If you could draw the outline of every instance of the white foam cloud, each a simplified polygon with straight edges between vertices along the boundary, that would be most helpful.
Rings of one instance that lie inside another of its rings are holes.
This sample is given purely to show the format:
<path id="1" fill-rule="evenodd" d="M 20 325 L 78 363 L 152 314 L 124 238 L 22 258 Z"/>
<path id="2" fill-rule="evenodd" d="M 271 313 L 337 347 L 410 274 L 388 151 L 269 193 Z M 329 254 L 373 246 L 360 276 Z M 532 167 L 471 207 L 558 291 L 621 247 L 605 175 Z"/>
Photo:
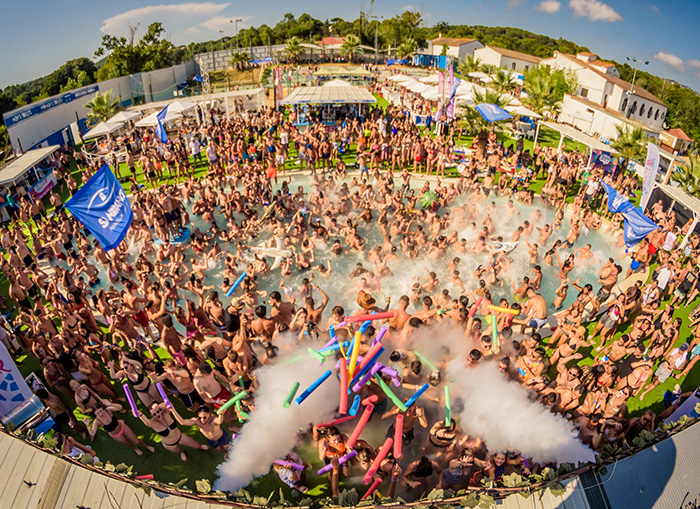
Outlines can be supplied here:
<path id="1" fill-rule="evenodd" d="M 672 54 L 660 51 L 653 56 L 654 59 L 663 63 L 669 67 L 679 72 L 683 72 L 685 68 L 683 60 L 679 57 Z"/>
<path id="2" fill-rule="evenodd" d="M 577 17 L 585 17 L 592 21 L 617 22 L 623 20 L 622 16 L 611 7 L 599 0 L 570 0 L 569 6 Z"/>
<path id="3" fill-rule="evenodd" d="M 543 0 L 541 3 L 534 6 L 534 9 L 545 13 L 552 14 L 560 11 L 561 7 L 561 2 L 556 0 Z"/>

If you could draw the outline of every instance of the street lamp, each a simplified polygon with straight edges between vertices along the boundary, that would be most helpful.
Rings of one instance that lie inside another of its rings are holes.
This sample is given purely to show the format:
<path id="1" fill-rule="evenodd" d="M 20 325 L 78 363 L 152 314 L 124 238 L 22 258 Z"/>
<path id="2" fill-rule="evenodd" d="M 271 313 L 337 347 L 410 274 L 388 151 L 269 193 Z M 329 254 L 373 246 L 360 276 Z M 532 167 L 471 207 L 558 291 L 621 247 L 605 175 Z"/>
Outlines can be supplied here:
<path id="1" fill-rule="evenodd" d="M 631 57 L 626 57 L 627 61 L 633 62 L 633 70 L 634 68 L 633 79 L 631 85 L 630 91 L 628 93 L 630 96 L 634 94 L 634 84 L 636 79 L 637 69 L 637 64 L 641 64 L 648 65 L 650 61 L 644 61 L 640 60 L 635 57 L 629 58 Z M 633 100 L 628 102 L 630 103 L 625 114 L 627 118 L 630 118 Z"/>
<path id="2" fill-rule="evenodd" d="M 375 54 L 375 59 L 374 63 L 375 67 L 376 68 L 378 61 L 378 27 L 380 23 L 381 22 L 378 20 L 382 20 L 385 18 L 382 16 L 372 16 L 371 18 L 376 20 L 375 29 L 375 38 L 374 42 Z"/>
<path id="3" fill-rule="evenodd" d="M 221 35 L 221 50 L 224 51 L 224 35 L 225 31 L 223 30 L 219 30 L 219 32 Z"/>
<path id="4" fill-rule="evenodd" d="M 229 21 L 233 23 L 234 23 L 236 39 L 236 44 L 237 50 L 239 47 L 238 38 L 238 34 L 237 23 L 243 20 L 241 19 L 243 18 L 236 18 L 232 20 Z"/>

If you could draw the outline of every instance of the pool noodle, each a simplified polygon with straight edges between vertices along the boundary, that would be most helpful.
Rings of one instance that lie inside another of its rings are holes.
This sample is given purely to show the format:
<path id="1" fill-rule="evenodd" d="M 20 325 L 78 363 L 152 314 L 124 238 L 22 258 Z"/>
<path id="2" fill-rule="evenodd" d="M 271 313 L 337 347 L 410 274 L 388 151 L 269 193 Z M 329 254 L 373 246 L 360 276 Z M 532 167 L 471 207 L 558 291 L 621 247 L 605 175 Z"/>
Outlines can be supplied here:
<path id="1" fill-rule="evenodd" d="M 358 454 L 359 451 L 353 450 L 348 453 L 340 457 L 338 463 L 343 464 L 350 460 Z M 317 475 L 323 475 L 329 472 L 333 469 L 333 464 L 328 464 L 317 471 Z"/>
<path id="2" fill-rule="evenodd" d="M 384 480 L 380 477 L 379 477 L 375 479 L 373 483 L 368 490 L 360 499 L 360 501 L 364 500 L 369 497 L 372 496 L 382 482 Z"/>
<path id="3" fill-rule="evenodd" d="M 376 395 L 372 395 L 362 400 L 362 405 L 367 406 L 367 405 L 376 403 L 378 400 L 378 396 Z"/>
<path id="4" fill-rule="evenodd" d="M 483 299 L 481 296 L 472 307 L 469 312 L 468 317 L 471 318 L 473 317 L 476 312 L 479 308 L 480 305 L 483 300 Z"/>
<path id="5" fill-rule="evenodd" d="M 125 383 L 124 385 L 123 383 L 123 388 L 132 411 L 134 417 L 138 418 L 140 414 L 138 410 L 132 394 L 130 390 L 129 385 Z"/>
<path id="6" fill-rule="evenodd" d="M 384 346 L 380 343 L 376 343 L 376 344 L 372 346 L 365 356 L 364 355 L 359 364 L 358 369 L 362 370 L 363 368 L 376 362 L 377 354 L 381 355 L 380 351 L 381 353 L 385 350 Z"/>
<path id="7" fill-rule="evenodd" d="M 247 274 L 248 273 L 244 272 L 233 285 L 226 293 L 226 297 L 230 297 L 237 288 L 242 282 L 247 275 Z"/>
<path id="8" fill-rule="evenodd" d="M 339 414 L 344 415 L 347 413 L 347 398 L 348 394 L 347 390 L 348 384 L 347 361 L 344 357 L 343 359 L 340 359 L 340 385 L 339 408 Z"/>
<path id="9" fill-rule="evenodd" d="M 341 345 L 342 344 L 335 342 L 337 343 L 328 346 L 324 346 L 324 347 L 318 350 L 318 353 L 323 353 L 329 351 L 334 351 L 340 349 L 342 345 L 349 346 L 353 343 L 350 340 L 345 342 Z"/>
<path id="10" fill-rule="evenodd" d="M 326 361 L 326 357 L 322 355 L 322 354 L 318 352 L 312 347 L 307 347 L 307 352 L 314 358 L 320 362 L 323 363 Z"/>
<path id="11" fill-rule="evenodd" d="M 365 406 L 363 413 L 360 418 L 358 422 L 352 432 L 345 445 L 348 448 L 352 448 L 355 444 L 361 433 L 363 429 L 369 420 L 373 412 L 374 408 L 374 404 L 370 404 Z"/>
<path id="12" fill-rule="evenodd" d="M 135 476 L 135 479 L 140 480 L 152 480 L 154 479 L 154 475 L 152 474 L 147 474 L 143 475 Z"/>
<path id="13" fill-rule="evenodd" d="M 373 341 L 373 346 L 378 343 L 382 341 L 384 336 L 388 330 L 389 329 L 386 326 L 382 327 L 377 335 Z"/>
<path id="14" fill-rule="evenodd" d="M 358 330 L 355 335 L 348 372 L 348 377 L 352 380 L 356 366 L 359 353 L 361 337 L 361 334 Z"/>
<path id="15" fill-rule="evenodd" d="M 372 323 L 371 321 L 365 321 L 358 330 L 362 334 L 364 334 Z"/>
<path id="16" fill-rule="evenodd" d="M 497 320 L 493 318 L 492 323 L 492 338 L 493 346 L 496 347 L 498 346 L 498 337 Z"/>
<path id="17" fill-rule="evenodd" d="M 379 449 L 375 458 L 373 461 L 371 466 L 364 476 L 363 481 L 364 484 L 369 484 L 374 476 L 378 470 L 383 460 L 384 460 L 392 446 L 393 442 L 393 437 L 387 437 L 383 445 Z"/>
<path id="18" fill-rule="evenodd" d="M 413 350 L 414 355 L 424 364 L 432 371 L 437 371 L 437 368 L 424 356 L 418 351 L 417 350 Z"/>
<path id="19" fill-rule="evenodd" d="M 172 404 L 169 400 L 169 399 L 162 386 L 161 382 L 157 382 L 156 385 L 158 391 L 161 397 L 166 404 L 167 407 L 172 409 L 173 408 Z"/>
<path id="20" fill-rule="evenodd" d="M 283 404 L 284 409 L 285 408 L 289 408 L 289 405 L 290 407 L 292 401 L 296 395 L 296 393 L 300 385 L 299 381 L 295 382 L 292 388 L 289 392 Z"/>
<path id="21" fill-rule="evenodd" d="M 373 376 L 381 369 L 381 365 L 378 364 L 374 364 L 369 371 L 365 373 L 363 377 L 356 383 L 352 387 L 352 391 L 357 393 L 361 390 L 363 386 L 368 383 Z"/>
<path id="22" fill-rule="evenodd" d="M 324 382 L 331 376 L 332 372 L 331 370 L 328 370 L 324 373 L 305 390 L 300 396 L 295 399 L 295 404 L 299 405 L 314 391 Z"/>
<path id="23" fill-rule="evenodd" d="M 361 400 L 360 394 L 356 394 L 352 405 L 349 412 L 351 416 L 356 416 L 360 406 Z M 347 391 L 343 391 L 345 392 L 346 399 L 347 397 Z"/>
<path id="24" fill-rule="evenodd" d="M 304 466 L 293 462 L 281 460 L 274 460 L 274 464 L 280 465 L 286 467 L 292 468 L 296 470 L 302 471 L 304 470 Z"/>
<path id="25" fill-rule="evenodd" d="M 384 381 L 379 375 L 374 375 L 380 387 L 393 403 L 402 411 L 406 411 L 407 407 L 405 405 L 391 390 Z"/>
<path id="26" fill-rule="evenodd" d="M 350 420 L 354 419 L 355 416 L 349 415 L 351 416 L 346 416 L 335 420 L 330 422 L 322 423 L 315 425 L 316 428 L 323 428 L 335 426 L 341 424 Z"/>
<path id="27" fill-rule="evenodd" d="M 398 461 L 402 456 L 403 425 L 404 417 L 402 413 L 397 414 L 395 419 L 394 440 L 393 455 Z"/>
<path id="28" fill-rule="evenodd" d="M 489 309 L 493 311 L 508 313 L 515 315 L 519 314 L 521 312 L 520 311 L 513 309 L 489 305 L 488 308 Z"/>
<path id="29" fill-rule="evenodd" d="M 221 415 L 225 411 L 231 406 L 247 395 L 247 391 L 240 391 L 232 397 L 223 405 L 217 410 L 217 415 Z"/>
<path id="30" fill-rule="evenodd" d="M 347 317 L 346 322 L 348 323 L 352 323 L 370 321 L 381 320 L 395 317 L 394 316 L 394 311 L 378 313 L 373 314 L 359 315 Z"/>
<path id="31" fill-rule="evenodd" d="M 239 385 L 241 388 L 245 389 L 245 386 L 242 375 L 239 375 L 238 379 Z"/>
<path id="32" fill-rule="evenodd" d="M 329 327 L 329 333 L 331 338 L 329 342 L 320 350 L 318 351 L 322 351 L 331 346 L 337 342 L 337 336 L 335 332 L 335 328 L 332 324 Z"/>
<path id="33" fill-rule="evenodd" d="M 430 385 L 426 382 L 418 391 L 405 402 L 405 404 L 407 408 L 411 406 L 429 387 Z"/>
<path id="34" fill-rule="evenodd" d="M 369 371 L 372 369 L 376 362 L 385 350 L 383 346 L 370 360 L 368 356 L 364 358 L 369 360 L 359 371 L 349 384 L 349 387 L 352 387 L 357 384 L 362 377 Z"/>
<path id="35" fill-rule="evenodd" d="M 450 393 L 450 389 L 448 385 L 444 386 L 445 400 L 445 415 L 446 413 L 445 422 L 445 426 L 449 428 L 451 424 L 451 406 Z"/>

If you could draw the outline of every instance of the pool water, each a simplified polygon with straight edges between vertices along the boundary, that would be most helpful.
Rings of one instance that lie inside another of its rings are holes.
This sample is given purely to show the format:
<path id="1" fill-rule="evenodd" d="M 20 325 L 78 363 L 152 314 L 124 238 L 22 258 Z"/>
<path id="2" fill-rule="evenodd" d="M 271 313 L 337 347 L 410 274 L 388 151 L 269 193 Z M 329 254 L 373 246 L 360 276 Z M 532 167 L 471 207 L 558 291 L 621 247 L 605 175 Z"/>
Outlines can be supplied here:
<path id="1" fill-rule="evenodd" d="M 394 275 L 368 281 L 378 306 L 383 307 L 387 297 L 391 296 L 393 308 L 401 295 L 409 295 L 413 282 L 427 282 L 427 271 L 435 271 L 440 282 L 437 292 L 448 289 L 451 298 L 456 298 L 463 292 L 449 281 L 448 262 L 457 255 L 461 259 L 458 269 L 465 288 L 472 291 L 479 287 L 474 273 L 479 265 L 488 263 L 488 252 L 457 254 L 449 248 L 443 259 L 435 260 L 427 258 L 424 254 L 412 259 L 401 257 L 399 240 L 395 239 L 400 259 L 387 264 Z M 361 221 L 357 231 L 366 241 L 366 252 L 354 252 L 336 257 L 329 252 L 332 242 L 316 244 L 316 262 L 328 266 L 328 259 L 332 260 L 332 273 L 324 277 L 316 273 L 314 281 L 329 297 L 329 308 L 339 303 L 348 314 L 357 309 L 356 299 L 360 281 L 353 281 L 348 277 L 359 261 L 368 269 L 374 271 L 373 263 L 368 259 L 367 250 L 382 243 L 382 235 L 376 224 L 377 212 L 374 221 L 368 225 Z M 526 219 L 537 228 L 554 222 L 554 209 L 538 204 L 540 198 L 535 198 L 535 206 L 515 202 L 519 215 L 506 211 L 507 198 L 490 197 L 481 203 L 478 218 L 465 221 L 453 217 L 451 225 L 443 234 L 447 236 L 456 230 L 460 239 L 465 238 L 470 248 L 476 240 L 489 203 L 494 202 L 496 209 L 491 214 L 496 234 L 509 241 L 515 230 Z M 589 243 L 596 259 L 578 260 L 568 278 L 573 281 L 580 278 L 580 287 L 589 282 L 597 290 L 597 273 L 602 263 L 611 256 L 616 258 L 623 254 L 622 248 L 615 246 L 611 235 L 601 231 L 582 232 L 573 249 L 561 249 L 558 256 L 563 260 L 575 250 Z M 535 228 L 529 237 L 522 236 L 518 245 L 508 256 L 512 261 L 506 271 L 498 275 L 503 284 L 489 287 L 495 304 L 502 297 L 514 303 L 513 282 L 519 287 L 523 276 L 530 275 L 531 267 L 525 242 L 536 243 L 540 235 Z M 540 246 L 538 263 L 543 269 L 543 282 L 540 292 L 547 302 L 550 315 L 554 310 L 552 303 L 561 280 L 557 276 L 559 268 L 555 260 L 553 266 L 546 265 L 543 258 L 546 249 Z M 221 288 L 224 269 L 224 256 L 210 263 L 203 282 Z M 293 289 L 299 303 L 299 290 L 303 278 L 311 277 L 312 271 L 299 271 L 295 266 L 291 275 L 284 278 L 285 286 Z M 280 271 L 276 270 L 267 275 L 258 277 L 258 290 L 272 291 L 280 289 Z M 547 242 L 547 249 L 558 239 L 566 239 L 570 215 L 565 213 L 565 227 L 555 229 Z M 311 176 L 293 176 L 289 187 L 303 186 L 306 192 L 310 190 Z M 210 227 L 202 218 L 191 214 L 189 227 L 206 231 Z M 93 291 L 110 286 L 105 267 L 94 261 L 100 272 L 101 282 Z M 239 273 L 255 256 L 249 251 L 237 265 Z M 269 239 L 270 233 L 263 231 L 250 243 L 256 245 Z M 573 302 L 578 292 L 571 285 L 564 306 Z M 467 203 L 471 198 L 462 195 L 455 200 L 453 208 Z M 134 262 L 139 247 L 130 242 L 130 261 Z M 215 219 L 220 227 L 225 227 L 227 220 L 222 214 L 215 213 Z M 229 242 L 221 242 L 222 249 L 235 253 L 235 245 Z M 198 258 L 197 254 L 189 246 L 185 252 L 185 259 Z M 424 181 L 413 179 L 413 188 L 423 188 Z M 196 296 L 187 290 L 181 290 L 181 294 L 192 299 Z M 342 225 L 347 216 L 337 216 L 337 222 Z M 541 219 L 534 219 L 538 209 L 541 214 Z M 477 229 L 468 225 L 473 220 Z M 239 224 L 243 215 L 236 215 Z M 281 188 L 282 179 L 274 189 Z M 322 300 L 315 294 L 317 304 Z M 324 315 L 324 319 L 330 315 L 328 310 Z M 442 216 L 445 211 L 441 209 L 438 214 Z M 225 292 L 219 291 L 221 299 Z M 186 208 L 191 212 L 191 203 Z"/>

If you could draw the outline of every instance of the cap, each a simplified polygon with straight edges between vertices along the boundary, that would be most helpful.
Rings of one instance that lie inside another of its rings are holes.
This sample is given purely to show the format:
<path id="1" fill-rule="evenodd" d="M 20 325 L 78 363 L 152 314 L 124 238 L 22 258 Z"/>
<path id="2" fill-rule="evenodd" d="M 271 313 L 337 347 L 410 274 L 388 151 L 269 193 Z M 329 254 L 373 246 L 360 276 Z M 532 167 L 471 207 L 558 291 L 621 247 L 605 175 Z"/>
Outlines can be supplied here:
<path id="1" fill-rule="evenodd" d="M 679 347 L 681 351 L 685 351 L 689 350 L 690 346 L 688 343 L 684 343 Z"/>

